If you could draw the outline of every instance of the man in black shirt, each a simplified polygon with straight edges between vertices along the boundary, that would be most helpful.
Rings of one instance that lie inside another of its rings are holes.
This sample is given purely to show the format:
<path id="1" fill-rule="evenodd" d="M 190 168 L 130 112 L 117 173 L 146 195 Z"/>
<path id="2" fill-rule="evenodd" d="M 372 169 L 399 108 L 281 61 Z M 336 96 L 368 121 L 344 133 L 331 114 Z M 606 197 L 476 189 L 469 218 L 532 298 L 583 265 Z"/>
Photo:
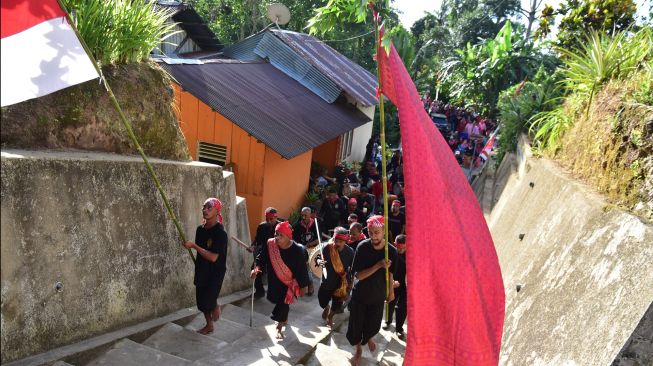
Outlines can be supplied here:
<path id="1" fill-rule="evenodd" d="M 324 228 L 321 230 L 327 234 L 329 231 L 342 224 L 343 216 L 346 221 L 346 203 L 338 196 L 334 187 L 330 187 L 320 209 L 320 216 L 322 220 Z"/>
<path id="2" fill-rule="evenodd" d="M 277 215 L 277 210 L 273 207 L 268 207 L 265 211 L 265 220 L 258 225 L 253 243 L 250 248 L 250 252 L 253 252 L 255 258 L 262 247 L 263 248 L 269 239 L 274 237 L 274 231 L 278 222 Z M 255 298 L 260 298 L 265 296 L 265 290 L 262 279 L 262 275 L 258 275 L 255 280 Z"/>
<path id="3" fill-rule="evenodd" d="M 358 210 L 358 204 L 356 198 L 352 197 L 347 202 L 347 208 L 344 216 L 342 221 L 341 219 L 343 226 L 345 223 L 349 224 L 348 221 L 350 215 L 356 215 L 357 221 L 360 220 L 364 220 L 364 216 L 362 212 Z"/>
<path id="4" fill-rule="evenodd" d="M 353 288 L 349 305 L 350 317 L 346 336 L 351 345 L 356 345 L 356 353 L 351 361 L 352 365 L 358 365 L 362 355 L 362 345 L 367 344 L 371 352 L 376 351 L 376 345 L 372 338 L 377 334 L 380 329 L 383 316 L 384 302 L 394 300 L 393 286 L 390 287 L 386 297 L 386 290 L 385 269 L 388 268 L 390 283 L 394 283 L 393 275 L 394 269 L 393 263 L 397 255 L 397 251 L 392 245 L 388 245 L 388 261 L 385 260 L 384 221 L 383 216 L 378 215 L 368 218 L 367 224 L 370 237 L 359 244 L 355 252 L 352 269 L 358 281 Z"/>
<path id="5" fill-rule="evenodd" d="M 301 211 L 301 218 L 293 226 L 293 240 L 299 244 L 303 245 L 306 249 L 315 247 L 319 242 L 318 224 L 316 226 L 316 220 L 312 216 L 312 211 L 310 207 L 304 207 Z M 307 295 L 311 296 L 314 291 L 312 280 L 309 284 Z M 308 255 L 306 251 L 306 258 Z"/>
<path id="6" fill-rule="evenodd" d="M 358 206 L 359 211 L 362 212 L 363 216 L 359 216 L 359 220 L 364 223 L 368 216 L 374 212 L 375 208 L 375 197 L 367 192 L 369 191 L 368 186 L 361 186 L 360 194 L 357 200 Z"/>
<path id="7" fill-rule="evenodd" d="M 256 267 L 252 270 L 251 277 L 253 278 L 261 273 L 263 269 L 267 268 L 268 287 L 267 296 L 268 300 L 275 304 L 271 317 L 277 324 L 277 338 L 283 338 L 283 327 L 287 324 L 289 307 L 296 297 L 305 295 L 310 280 L 306 264 L 303 248 L 292 240 L 292 230 L 288 222 L 280 222 L 275 228 L 275 237 L 269 240 L 259 251 L 256 257 Z"/>
<path id="8" fill-rule="evenodd" d="M 222 224 L 222 218 L 220 211 L 222 204 L 217 198 L 209 198 L 204 202 L 202 212 L 205 223 L 197 227 L 195 238 L 196 243 L 187 240 L 183 245 L 188 249 L 194 249 L 197 253 L 195 265 L 194 282 L 196 289 L 196 299 L 197 307 L 205 315 L 206 325 L 201 329 L 197 331 L 202 334 L 210 334 L 214 331 L 213 321 L 217 321 L 220 315 L 220 308 L 217 302 L 226 271 L 226 265 L 228 237 Z"/>
<path id="9" fill-rule="evenodd" d="M 368 239 L 367 238 L 363 232 L 363 228 L 361 224 L 358 222 L 353 222 L 355 223 L 351 223 L 349 231 L 350 237 L 350 238 L 347 244 L 354 250 L 355 250 L 359 243 L 366 239 Z"/>
<path id="10" fill-rule="evenodd" d="M 392 320 L 396 305 L 396 324 L 395 331 L 400 339 L 404 339 L 405 335 L 403 327 L 407 314 L 407 298 L 406 275 L 406 235 L 400 234 L 395 239 L 395 244 L 398 254 L 394 264 L 395 268 L 394 274 L 395 286 L 395 299 L 388 304 L 389 312 L 389 317 L 386 321 L 386 325 L 388 328 Z"/>
<path id="11" fill-rule="evenodd" d="M 406 221 L 405 214 L 401 212 L 401 201 L 397 200 L 393 200 L 391 208 L 391 212 L 388 214 L 389 236 L 389 241 L 394 241 L 394 238 L 400 234 L 405 234 L 405 227 Z"/>
<path id="12" fill-rule="evenodd" d="M 323 271 L 321 284 L 318 293 L 319 304 L 324 310 L 322 314 L 322 318 L 327 321 L 327 326 L 332 328 L 333 322 L 333 317 L 335 313 L 341 313 L 343 303 L 348 296 L 352 286 L 351 267 L 353 262 L 354 252 L 351 248 L 346 245 L 349 238 L 348 230 L 342 227 L 336 227 L 334 231 L 334 235 L 327 246 L 323 248 L 324 260 L 320 260 L 319 263 L 326 268 L 326 278 Z"/>

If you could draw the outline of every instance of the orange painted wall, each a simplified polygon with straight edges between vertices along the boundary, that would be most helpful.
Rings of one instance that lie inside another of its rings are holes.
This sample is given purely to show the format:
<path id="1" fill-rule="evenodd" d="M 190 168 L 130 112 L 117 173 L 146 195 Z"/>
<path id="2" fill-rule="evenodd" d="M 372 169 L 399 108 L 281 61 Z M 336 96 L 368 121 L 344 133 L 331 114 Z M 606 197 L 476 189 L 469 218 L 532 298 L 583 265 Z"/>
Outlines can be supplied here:
<path id="1" fill-rule="evenodd" d="M 265 174 L 263 203 L 266 207 L 271 206 L 276 208 L 279 212 L 279 216 L 285 219 L 289 216 L 293 209 L 301 209 L 308 186 L 308 182 L 310 171 L 310 167 L 312 156 L 312 150 L 304 153 L 290 160 L 283 159 L 279 154 L 266 147 L 265 156 Z"/>
<path id="2" fill-rule="evenodd" d="M 246 199 L 250 232 L 253 240 L 256 227 L 263 219 L 263 212 L 266 207 L 273 206 L 279 210 L 280 217 L 287 218 L 291 211 L 302 204 L 307 187 L 312 155 L 312 150 L 290 160 L 286 160 L 252 136 L 188 92 L 184 90 L 174 83 L 175 99 L 177 103 L 179 123 L 187 142 L 193 159 L 197 160 L 198 140 L 227 146 L 227 163 L 233 163 L 237 194 Z M 337 140 L 333 157 L 337 154 Z"/>
<path id="3" fill-rule="evenodd" d="M 340 137 L 337 137 L 315 148 L 313 154 L 312 160 L 316 162 L 321 166 L 329 169 L 329 173 L 332 174 L 337 163 L 337 156 L 339 145 Z"/>

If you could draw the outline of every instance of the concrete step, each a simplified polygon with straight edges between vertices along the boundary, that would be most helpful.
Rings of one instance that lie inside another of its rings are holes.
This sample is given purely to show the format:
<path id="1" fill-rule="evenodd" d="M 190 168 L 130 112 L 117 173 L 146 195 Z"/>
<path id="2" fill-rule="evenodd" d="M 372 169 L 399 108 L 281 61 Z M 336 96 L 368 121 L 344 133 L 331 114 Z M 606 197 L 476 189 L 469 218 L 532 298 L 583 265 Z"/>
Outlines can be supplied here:
<path id="1" fill-rule="evenodd" d="M 226 342 L 200 334 L 194 331 L 186 329 L 176 324 L 168 323 L 143 342 L 142 344 L 166 353 L 192 361 L 207 357 L 224 351 L 224 349 L 228 344 Z"/>
<path id="2" fill-rule="evenodd" d="M 245 325 L 234 322 L 221 317 L 221 319 L 214 323 L 215 331 L 207 336 L 208 337 L 230 343 L 241 338 L 252 330 L 248 325 Z M 205 320 L 204 315 L 199 313 L 185 328 L 191 331 L 196 331 L 204 327 L 206 323 Z"/>
<path id="3" fill-rule="evenodd" d="M 115 346 L 104 354 L 87 364 L 89 366 L 109 365 L 132 366 L 154 365 L 161 366 L 171 366 L 190 365 L 191 361 L 175 356 L 160 351 L 141 344 L 136 343 L 128 339 L 123 339 L 115 344 Z"/>
<path id="4" fill-rule="evenodd" d="M 345 336 L 346 328 L 338 332 L 333 332 L 329 338 L 322 343 L 317 345 L 315 353 L 309 359 L 306 364 L 307 366 L 328 365 L 347 365 L 355 353 L 355 346 L 351 346 Z M 392 341 L 393 337 L 391 332 L 383 329 L 373 338 L 377 345 L 377 350 L 372 354 L 366 346 L 363 347 L 363 353 L 360 365 L 376 365 L 382 363 L 386 356 L 386 365 L 395 365 L 395 358 L 390 357 L 395 355 L 391 352 L 386 353 L 388 346 Z M 401 366 L 401 363 L 396 364 Z"/>
<path id="5" fill-rule="evenodd" d="M 338 366 L 349 365 L 353 354 L 346 350 L 338 349 L 322 344 L 318 344 L 314 353 L 305 366 Z M 359 364 L 359 366 L 370 366 L 378 364 L 376 360 L 364 355 Z"/>
<path id="6" fill-rule="evenodd" d="M 244 307 L 241 307 L 230 304 L 226 304 L 222 309 L 221 319 L 222 318 L 242 325 L 249 326 L 250 312 L 249 308 L 245 309 Z M 255 311 L 254 310 L 253 319 L 253 327 L 261 327 L 274 323 L 268 316 L 264 315 Z M 259 302 L 268 301 L 260 299 Z"/>
<path id="7" fill-rule="evenodd" d="M 393 335 L 391 341 L 387 345 L 383 354 L 381 358 L 380 364 L 386 366 L 390 366 L 403 365 L 406 346 L 405 341 L 397 338 L 396 335 Z"/>

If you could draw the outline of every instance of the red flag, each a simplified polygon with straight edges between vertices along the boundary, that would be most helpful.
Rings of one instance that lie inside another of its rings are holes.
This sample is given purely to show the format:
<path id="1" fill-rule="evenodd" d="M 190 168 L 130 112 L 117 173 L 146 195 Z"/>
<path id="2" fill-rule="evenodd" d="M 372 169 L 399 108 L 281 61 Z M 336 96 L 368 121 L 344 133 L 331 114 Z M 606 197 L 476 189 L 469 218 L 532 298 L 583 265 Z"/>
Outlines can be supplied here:
<path id="1" fill-rule="evenodd" d="M 479 156 L 480 158 L 484 160 L 484 161 L 488 159 L 490 153 L 493 147 L 495 140 L 496 133 L 498 132 L 498 128 L 491 136 L 482 150 Z"/>
<path id="2" fill-rule="evenodd" d="M 95 68 L 66 18 L 66 14 L 56 0 L 2 0 L 1 25 L 1 105 L 4 106 L 45 95 L 76 84 L 99 77 Z"/>
<path id="3" fill-rule="evenodd" d="M 405 359 L 405 365 L 497 365 L 499 357 L 504 316 L 504 287 L 495 247 L 478 202 L 472 190 L 443 137 L 439 134 L 420 102 L 418 93 L 393 45 L 389 56 L 382 47 L 378 50 L 383 92 L 398 108 L 403 147 L 408 240 L 412 243 L 407 253 L 408 321 L 408 338 Z"/>

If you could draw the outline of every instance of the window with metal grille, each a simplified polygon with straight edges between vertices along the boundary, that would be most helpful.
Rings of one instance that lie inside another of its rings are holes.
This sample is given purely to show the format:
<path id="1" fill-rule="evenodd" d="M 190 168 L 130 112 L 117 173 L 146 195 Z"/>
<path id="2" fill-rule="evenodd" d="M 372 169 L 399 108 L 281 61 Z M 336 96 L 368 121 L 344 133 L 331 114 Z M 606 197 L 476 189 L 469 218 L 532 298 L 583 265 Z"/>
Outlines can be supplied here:
<path id="1" fill-rule="evenodd" d="M 353 143 L 353 138 L 354 130 L 351 130 L 341 136 L 339 147 L 339 151 L 338 154 L 340 161 L 343 161 L 350 157 Z"/>
<path id="2" fill-rule="evenodd" d="M 227 147 L 222 145 L 208 143 L 208 142 L 199 141 L 198 152 L 198 161 L 203 162 L 224 166 L 226 162 L 227 152 Z"/>

